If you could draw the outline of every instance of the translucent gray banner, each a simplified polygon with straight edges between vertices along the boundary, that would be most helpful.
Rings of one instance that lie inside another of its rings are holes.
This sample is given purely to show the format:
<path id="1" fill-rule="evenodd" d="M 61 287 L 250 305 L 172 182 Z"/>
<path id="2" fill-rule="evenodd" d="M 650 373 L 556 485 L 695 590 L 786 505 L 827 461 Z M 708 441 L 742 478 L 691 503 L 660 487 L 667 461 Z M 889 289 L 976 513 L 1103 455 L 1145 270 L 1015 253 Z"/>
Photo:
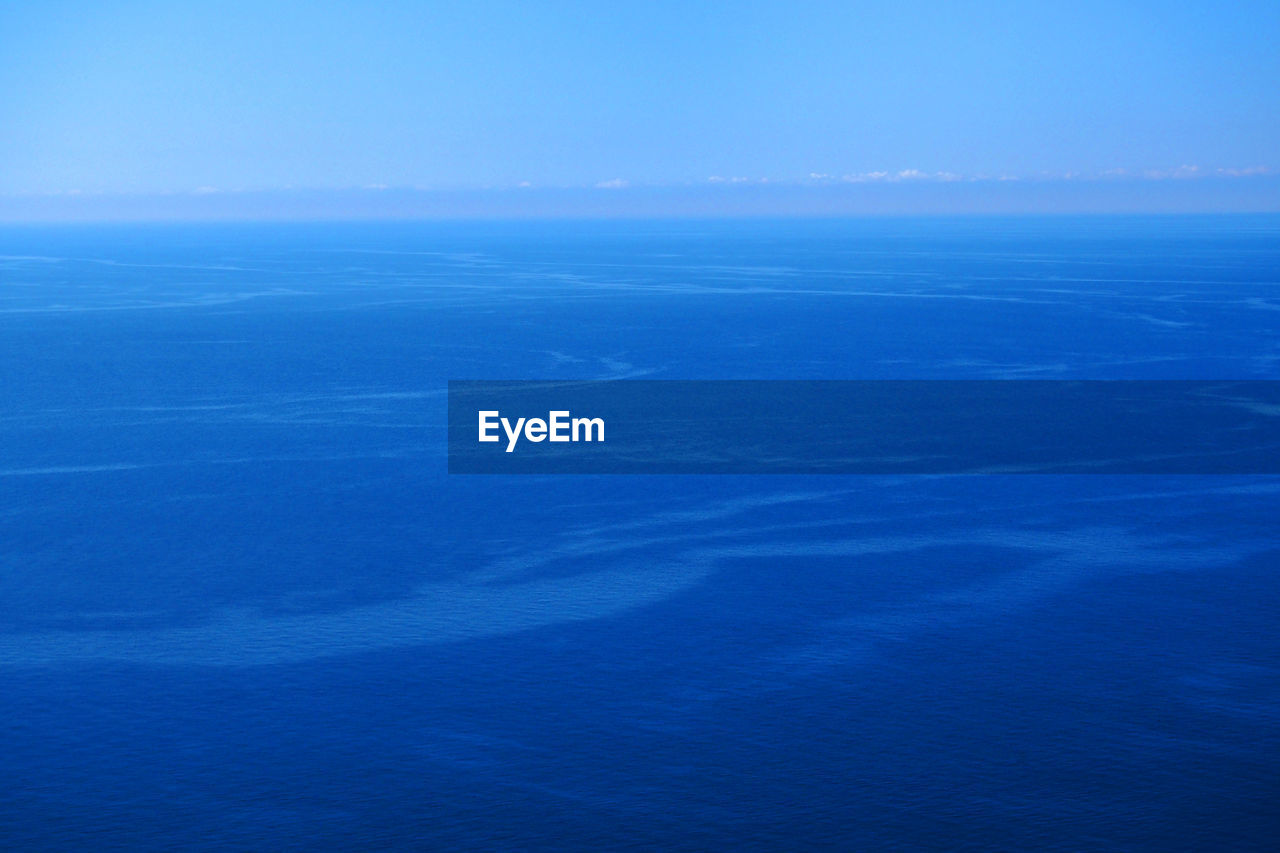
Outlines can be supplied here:
<path id="1" fill-rule="evenodd" d="M 1221 474 L 1280 474 L 1280 381 L 1052 381 L 1030 380 L 954 381 L 805 381 L 619 381 L 597 382 L 453 381 L 449 383 L 449 472 L 460 474 L 971 474 L 996 473 Z"/>

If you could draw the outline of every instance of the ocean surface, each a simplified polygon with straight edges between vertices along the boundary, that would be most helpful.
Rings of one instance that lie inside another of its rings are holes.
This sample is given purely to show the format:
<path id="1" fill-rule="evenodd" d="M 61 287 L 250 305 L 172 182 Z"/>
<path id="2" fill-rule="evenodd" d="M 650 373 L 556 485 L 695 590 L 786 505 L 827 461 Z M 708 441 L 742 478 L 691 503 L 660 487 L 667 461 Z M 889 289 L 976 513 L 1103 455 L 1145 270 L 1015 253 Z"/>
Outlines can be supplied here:
<path id="1" fill-rule="evenodd" d="M 1260 850 L 1280 848 L 1280 481 L 1278 476 L 448 476 L 444 393 L 448 379 L 1280 379 L 1280 216 L 1207 217 L 34 227 L 0 229 L 0 850 L 919 850 Z"/>

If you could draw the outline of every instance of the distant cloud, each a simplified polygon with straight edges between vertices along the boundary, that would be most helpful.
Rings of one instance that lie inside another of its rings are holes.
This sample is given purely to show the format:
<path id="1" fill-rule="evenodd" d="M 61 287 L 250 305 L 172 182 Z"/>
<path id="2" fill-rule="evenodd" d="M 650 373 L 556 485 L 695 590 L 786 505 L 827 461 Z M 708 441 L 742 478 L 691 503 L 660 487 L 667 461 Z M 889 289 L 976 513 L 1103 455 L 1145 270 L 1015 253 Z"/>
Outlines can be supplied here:
<path id="1" fill-rule="evenodd" d="M 1242 168 L 1217 168 L 1216 173 L 1223 176 L 1232 177 L 1247 177 L 1268 175 L 1273 174 L 1275 170 L 1265 166 L 1254 166 Z"/>
<path id="2" fill-rule="evenodd" d="M 1059 172 L 1045 170 L 1029 175 L 1006 173 L 980 173 L 966 174 L 944 170 L 932 172 L 912 168 L 895 171 L 881 170 L 842 174 L 838 180 L 847 183 L 858 183 L 919 181 L 948 182 L 981 182 L 990 181 L 1005 182 L 1025 180 L 1040 181 L 1088 181 L 1123 178 L 1137 178 L 1149 180 L 1181 180 L 1211 177 L 1254 177 L 1278 174 L 1278 170 L 1263 165 L 1244 168 L 1208 168 L 1193 164 L 1184 164 L 1174 168 L 1132 171 L 1124 168 L 1114 168 L 1096 172 L 1071 170 Z M 826 173 L 810 172 L 805 181 L 823 182 L 836 179 Z M 714 181 L 724 181 L 715 177 Z"/>
<path id="3" fill-rule="evenodd" d="M 218 193 L 220 189 L 210 186 L 201 186 L 194 189 L 193 193 L 197 195 L 204 195 Z"/>
<path id="4" fill-rule="evenodd" d="M 927 180 L 945 182 L 953 182 L 967 180 L 963 174 L 947 171 L 927 172 L 914 168 L 891 172 L 884 170 L 845 174 L 839 179 L 847 183 L 917 181 Z"/>
<path id="5" fill-rule="evenodd" d="M 599 182 L 594 186 L 598 189 L 621 189 L 629 186 L 629 182 L 621 178 L 617 178 Z"/>
<path id="6" fill-rule="evenodd" d="M 883 171 L 875 171 L 869 172 L 849 174 L 842 176 L 843 181 L 851 183 L 859 183 L 886 180 L 890 174 Z"/>
<path id="7" fill-rule="evenodd" d="M 1143 172 L 1143 176 L 1151 180 L 1180 179 L 1192 178 L 1201 176 L 1201 168 L 1197 165 L 1189 165 L 1185 164 L 1173 169 L 1163 170 L 1150 169 Z"/>
<path id="8" fill-rule="evenodd" d="M 1226 167 L 1208 168 L 1192 164 L 1185 164 L 1175 168 L 1167 169 L 1148 169 L 1138 173 L 1141 177 L 1150 180 L 1189 179 L 1196 178 L 1219 177 L 1237 178 L 1242 177 L 1260 177 L 1278 174 L 1277 170 L 1271 167 L 1259 165 L 1247 167 Z M 1131 174 L 1122 169 L 1114 169 L 1101 173 L 1106 177 Z"/>

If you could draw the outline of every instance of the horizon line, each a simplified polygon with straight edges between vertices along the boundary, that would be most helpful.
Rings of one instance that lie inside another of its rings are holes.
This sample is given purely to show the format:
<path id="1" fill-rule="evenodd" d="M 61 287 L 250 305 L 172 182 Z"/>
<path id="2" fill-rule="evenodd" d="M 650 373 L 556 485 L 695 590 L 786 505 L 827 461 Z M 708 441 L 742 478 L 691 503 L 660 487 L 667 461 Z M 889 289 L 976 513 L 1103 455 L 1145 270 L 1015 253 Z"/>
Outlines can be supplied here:
<path id="1" fill-rule="evenodd" d="M 1239 175 L 1206 175 L 1178 178 L 1127 177 L 1098 179 L 982 180 L 907 179 L 867 181 L 813 180 L 806 182 L 707 182 L 702 184 L 448 189 L 373 187 L 324 189 L 261 189 L 214 191 L 0 195 L 0 224 L 130 222 L 498 220 L 704 218 L 820 218 L 892 216 L 1051 215 L 1280 213 L 1280 174 L 1268 171 Z"/>
<path id="2" fill-rule="evenodd" d="M 0 199 L 32 199 L 85 197 L 152 197 L 261 194 L 270 193 L 351 193 L 358 192 L 473 193 L 619 191 L 673 191 L 699 189 L 802 188 L 873 185 L 982 184 L 1024 183 L 1035 184 L 1077 183 L 1128 184 L 1169 181 L 1234 181 L 1280 177 L 1280 169 L 1271 166 L 1215 167 L 1185 164 L 1176 167 L 1137 169 L 1114 168 L 1101 171 L 1041 171 L 1021 174 L 1005 171 L 967 174 L 944 170 L 888 169 L 849 173 L 812 172 L 800 177 L 713 175 L 700 179 L 658 181 L 614 177 L 587 183 L 537 183 L 527 180 L 499 183 L 443 185 L 401 184 L 380 182 L 331 185 L 299 185 L 218 187 L 208 184 L 190 187 L 155 189 L 88 189 L 14 190 L 0 191 Z"/>

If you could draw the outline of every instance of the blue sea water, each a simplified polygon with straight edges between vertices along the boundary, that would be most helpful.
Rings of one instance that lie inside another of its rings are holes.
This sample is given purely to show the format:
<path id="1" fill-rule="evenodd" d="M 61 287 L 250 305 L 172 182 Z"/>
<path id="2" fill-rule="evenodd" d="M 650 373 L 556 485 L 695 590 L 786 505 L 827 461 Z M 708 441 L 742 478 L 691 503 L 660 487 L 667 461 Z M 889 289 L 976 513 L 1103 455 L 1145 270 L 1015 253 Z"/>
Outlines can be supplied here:
<path id="1" fill-rule="evenodd" d="M 1280 216 L 807 221 L 7 227 L 0 236 L 0 848 L 13 850 L 636 849 L 1260 850 L 1280 847 L 1280 478 L 1263 476 L 448 476 L 444 457 L 447 379 L 1280 378 Z"/>

